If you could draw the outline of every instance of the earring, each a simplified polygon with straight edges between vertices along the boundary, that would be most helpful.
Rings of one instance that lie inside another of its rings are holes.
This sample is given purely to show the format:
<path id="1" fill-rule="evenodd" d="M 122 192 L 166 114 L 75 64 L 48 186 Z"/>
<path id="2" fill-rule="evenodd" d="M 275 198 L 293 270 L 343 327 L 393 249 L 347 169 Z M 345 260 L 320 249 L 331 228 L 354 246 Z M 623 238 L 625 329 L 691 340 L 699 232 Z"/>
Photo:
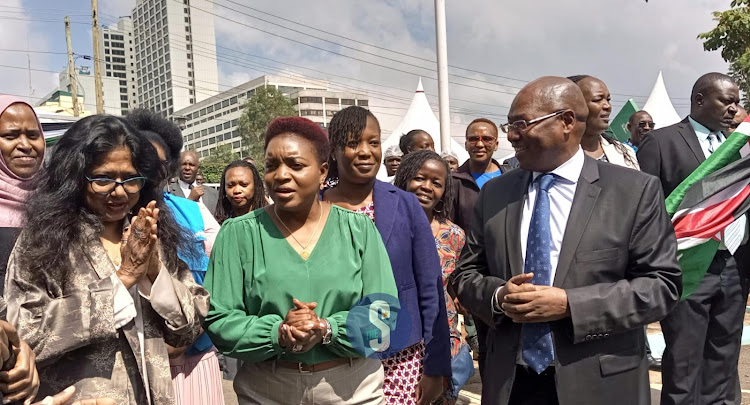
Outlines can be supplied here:
<path id="1" fill-rule="evenodd" d="M 323 184 L 322 182 L 319 187 L 321 191 L 324 190 L 325 186 L 324 182 Z"/>

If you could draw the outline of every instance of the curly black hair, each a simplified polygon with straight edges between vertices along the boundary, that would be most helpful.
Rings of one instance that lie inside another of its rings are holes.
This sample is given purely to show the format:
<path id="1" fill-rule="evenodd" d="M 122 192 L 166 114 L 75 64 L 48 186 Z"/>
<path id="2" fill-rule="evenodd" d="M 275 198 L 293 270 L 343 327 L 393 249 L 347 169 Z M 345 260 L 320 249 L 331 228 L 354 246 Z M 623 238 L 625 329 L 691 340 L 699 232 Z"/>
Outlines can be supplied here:
<path id="1" fill-rule="evenodd" d="M 161 259 L 171 268 L 177 268 L 177 249 L 194 258 L 198 253 L 193 238 L 178 225 L 163 201 L 163 192 L 157 179 L 160 175 L 160 163 L 155 148 L 125 119 L 107 115 L 94 115 L 79 120 L 59 139 L 49 159 L 47 167 L 41 171 L 38 186 L 29 199 L 26 216 L 26 227 L 18 244 L 23 247 L 23 254 L 19 254 L 19 264 L 31 269 L 31 274 L 42 274 L 51 268 L 63 270 L 51 273 L 67 279 L 69 272 L 77 270 L 70 267 L 68 256 L 71 244 L 83 241 L 82 226 L 88 225 L 100 233 L 103 226 L 99 217 L 86 206 L 85 197 L 89 184 L 86 178 L 92 168 L 103 163 L 102 159 L 115 149 L 122 147 L 129 149 L 132 162 L 138 173 L 148 179 L 133 210 L 135 212 L 155 200 L 160 211 L 158 226 L 158 236 L 165 257 Z"/>
<path id="2" fill-rule="evenodd" d="M 454 197 L 453 182 L 450 168 L 448 162 L 435 152 L 430 150 L 420 150 L 408 154 L 404 156 L 394 178 L 394 186 L 406 191 L 409 183 L 417 174 L 425 162 L 430 161 L 434 161 L 438 162 L 444 166 L 446 171 L 446 176 L 443 195 L 435 208 L 442 202 L 442 210 L 433 209 L 434 218 L 439 221 L 443 221 L 450 217 L 452 212 Z"/>
<path id="3" fill-rule="evenodd" d="M 338 150 L 343 150 L 349 142 L 359 143 L 363 132 L 367 125 L 367 117 L 372 118 L 379 126 L 379 122 L 372 112 L 362 107 L 356 106 L 350 106 L 336 113 L 329 123 L 328 130 L 329 138 L 332 152 L 329 158 L 329 169 L 327 179 L 338 179 L 338 168 L 335 160 L 333 157 L 333 151 Z"/>
<path id="4" fill-rule="evenodd" d="M 253 177 L 253 197 L 251 203 L 251 211 L 263 207 L 267 206 L 267 201 L 265 197 L 265 190 L 263 184 L 263 180 L 255 166 L 248 162 L 244 158 L 233 162 L 226 166 L 222 174 L 220 184 L 218 197 L 219 201 L 215 213 L 215 218 L 220 225 L 226 220 L 235 216 L 234 210 L 228 200 L 225 189 L 226 181 L 226 175 L 229 170 L 233 168 L 242 167 L 251 170 Z"/>
<path id="5" fill-rule="evenodd" d="M 126 116 L 126 120 L 132 124 L 137 129 L 151 142 L 156 143 L 162 147 L 167 155 L 166 158 L 169 163 L 167 177 L 174 176 L 178 170 L 180 165 L 180 155 L 183 145 L 183 140 L 181 132 L 177 125 L 158 114 L 146 109 L 134 109 Z"/>

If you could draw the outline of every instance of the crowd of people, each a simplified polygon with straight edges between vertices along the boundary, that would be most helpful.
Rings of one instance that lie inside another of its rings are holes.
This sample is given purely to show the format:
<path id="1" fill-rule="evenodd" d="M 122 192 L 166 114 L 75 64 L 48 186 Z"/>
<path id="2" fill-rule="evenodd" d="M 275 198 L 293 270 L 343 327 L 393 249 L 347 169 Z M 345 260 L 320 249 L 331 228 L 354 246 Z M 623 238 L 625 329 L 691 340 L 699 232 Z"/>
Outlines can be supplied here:
<path id="1" fill-rule="evenodd" d="M 734 252 L 720 248 L 698 289 L 684 301 L 675 237 L 664 199 L 711 154 L 746 117 L 735 81 L 713 72 L 699 78 L 692 89 L 690 115 L 678 124 L 658 129 L 647 111 L 635 112 L 627 124 L 632 137 L 625 143 L 607 134 L 612 107 L 606 83 L 590 75 L 539 78 L 519 91 L 502 126 L 482 117 L 469 123 L 464 140 L 470 159 L 461 165 L 454 153 L 436 154 L 432 134 L 416 129 L 402 135 L 398 145 L 382 151 L 380 123 L 372 111 L 352 105 L 336 114 L 326 129 L 301 117 L 278 117 L 267 126 L 262 171 L 251 158 L 230 162 L 222 173 L 217 191 L 199 179 L 200 162 L 194 151 L 185 151 L 178 126 L 144 109 L 122 117 L 95 115 L 78 120 L 49 151 L 33 107 L 17 98 L 0 95 L 0 265 L 5 271 L 0 329 L 0 389 L 4 403 L 85 404 L 224 404 L 222 378 L 232 379 L 239 404 L 454 404 L 479 360 L 483 404 L 649 404 L 648 368 L 663 369 L 661 404 L 741 403 L 737 366 L 744 310 L 749 288 L 746 244 Z M 645 326 L 660 320 L 667 345 L 662 362 L 649 353 Z M 503 132 L 517 153 L 503 164 L 493 159 Z M 376 179 L 382 163 L 390 181 Z M 747 220 L 736 220 L 747 241 Z"/>

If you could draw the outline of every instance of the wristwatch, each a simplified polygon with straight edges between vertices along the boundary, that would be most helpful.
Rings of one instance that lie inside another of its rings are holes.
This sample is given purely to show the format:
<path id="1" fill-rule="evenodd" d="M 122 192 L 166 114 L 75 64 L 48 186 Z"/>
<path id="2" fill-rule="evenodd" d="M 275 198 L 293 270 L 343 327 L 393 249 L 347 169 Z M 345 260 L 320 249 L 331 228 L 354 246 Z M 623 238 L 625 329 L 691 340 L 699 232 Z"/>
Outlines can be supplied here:
<path id="1" fill-rule="evenodd" d="M 322 345 L 327 345 L 331 343 L 332 333 L 331 323 L 326 320 L 323 321 L 326 323 L 326 331 L 322 339 Z"/>

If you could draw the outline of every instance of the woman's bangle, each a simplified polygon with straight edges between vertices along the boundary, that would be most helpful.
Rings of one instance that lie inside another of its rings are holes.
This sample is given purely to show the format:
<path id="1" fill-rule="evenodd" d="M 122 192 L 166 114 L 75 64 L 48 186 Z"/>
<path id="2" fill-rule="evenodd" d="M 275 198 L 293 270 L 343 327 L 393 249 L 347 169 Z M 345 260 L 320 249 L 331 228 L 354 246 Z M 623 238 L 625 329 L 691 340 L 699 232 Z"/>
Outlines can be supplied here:
<path id="1" fill-rule="evenodd" d="M 327 320 L 323 320 L 324 323 L 325 321 L 326 328 L 325 333 L 323 336 L 322 341 L 322 345 L 328 345 L 331 343 L 332 335 L 332 329 L 331 324 Z"/>

